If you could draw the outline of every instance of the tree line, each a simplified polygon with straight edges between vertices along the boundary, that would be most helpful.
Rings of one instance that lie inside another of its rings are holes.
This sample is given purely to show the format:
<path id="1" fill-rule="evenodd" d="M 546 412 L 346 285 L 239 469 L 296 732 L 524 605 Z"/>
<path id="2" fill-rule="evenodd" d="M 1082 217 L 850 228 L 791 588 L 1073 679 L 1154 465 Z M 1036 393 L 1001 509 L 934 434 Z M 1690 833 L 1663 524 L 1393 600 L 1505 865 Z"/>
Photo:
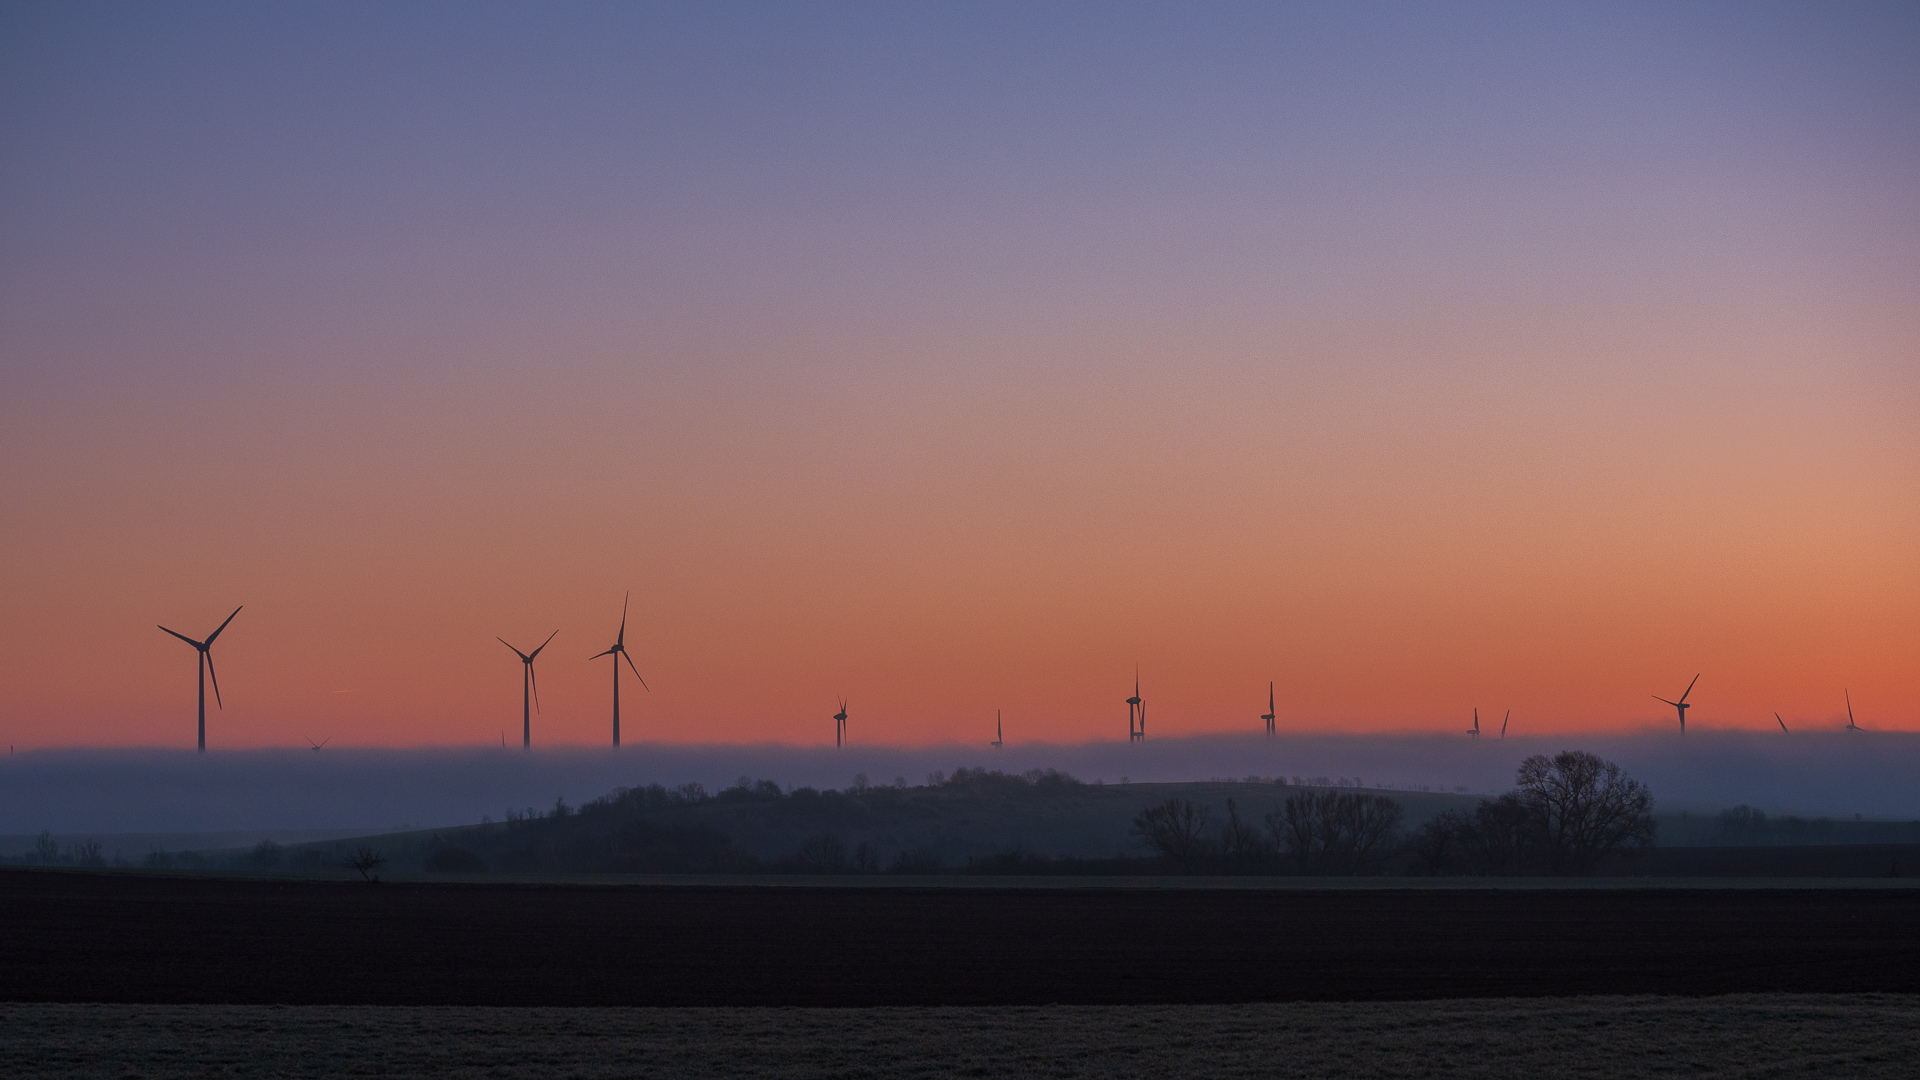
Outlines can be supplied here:
<path id="1" fill-rule="evenodd" d="M 1408 832 L 1402 806 L 1389 796 L 1323 789 L 1288 796 L 1282 808 L 1255 822 L 1242 817 L 1234 799 L 1227 799 L 1224 817 L 1216 819 L 1210 809 L 1176 797 L 1141 811 L 1133 821 L 1133 833 L 1176 870 L 1187 873 L 1281 873 L 1350 875 L 1400 871 L 1436 875 L 1588 874 L 1613 855 L 1634 855 L 1653 845 L 1656 833 L 1651 793 L 1613 764 L 1585 751 L 1566 751 L 1551 758 L 1537 754 L 1520 764 L 1514 789 L 1494 799 L 1483 799 L 1472 811 L 1446 810 Z"/>

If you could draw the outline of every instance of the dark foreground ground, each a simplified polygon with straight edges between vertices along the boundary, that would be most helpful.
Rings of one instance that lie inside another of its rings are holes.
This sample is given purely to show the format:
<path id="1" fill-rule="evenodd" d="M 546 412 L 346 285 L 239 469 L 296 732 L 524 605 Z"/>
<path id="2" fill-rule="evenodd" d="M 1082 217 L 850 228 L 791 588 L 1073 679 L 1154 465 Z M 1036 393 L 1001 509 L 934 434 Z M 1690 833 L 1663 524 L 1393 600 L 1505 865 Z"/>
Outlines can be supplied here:
<path id="1" fill-rule="evenodd" d="M 1920 1052 L 1920 997 L 1889 995 L 1737 995 L 1711 998 L 1611 997 L 1279 1004 L 821 1009 L 615 1009 L 317 1006 L 0 1005 L 0 1041 L 9 1078 L 385 1077 L 733 1077 L 1038 1078 L 1467 1077 L 1524 1080 L 1647 1077 L 1911 1077 Z"/>
<path id="2" fill-rule="evenodd" d="M 648 1006 L 884 1006 L 1212 1003 L 1665 994 L 1920 992 L 1920 891 L 1909 889 L 1406 889 L 1324 890 L 855 888 L 352 883 L 0 870 L 0 1001 L 355 1005 Z"/>

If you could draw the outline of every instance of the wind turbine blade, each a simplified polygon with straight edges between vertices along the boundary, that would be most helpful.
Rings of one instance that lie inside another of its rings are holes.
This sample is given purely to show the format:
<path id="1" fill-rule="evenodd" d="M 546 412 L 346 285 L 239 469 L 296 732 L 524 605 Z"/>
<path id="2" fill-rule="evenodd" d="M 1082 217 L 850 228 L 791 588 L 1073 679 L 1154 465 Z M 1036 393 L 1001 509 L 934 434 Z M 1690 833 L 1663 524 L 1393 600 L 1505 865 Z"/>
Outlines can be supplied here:
<path id="1" fill-rule="evenodd" d="M 229 615 L 227 619 L 206 639 L 206 643 L 209 647 L 219 635 L 238 613 L 241 607 L 236 607 L 235 611 Z"/>
<path id="2" fill-rule="evenodd" d="M 216 694 L 216 701 L 217 707 L 223 709 L 223 703 L 221 702 L 216 670 L 215 672 L 210 649 L 203 650 Z"/>
<path id="3" fill-rule="evenodd" d="M 616 654 L 619 650 L 611 648 L 598 654 L 595 654 L 587 659 L 591 660 L 599 658 L 608 655 Z"/>
<path id="4" fill-rule="evenodd" d="M 619 633 L 617 637 L 617 644 L 623 644 L 624 638 L 624 628 L 627 616 L 628 602 L 630 599 L 630 590 L 623 600 L 623 607 L 622 616 Z"/>
<path id="5" fill-rule="evenodd" d="M 537 688 L 537 676 L 530 661 L 527 665 L 527 672 L 532 691 L 535 707 L 535 711 L 540 711 L 540 707 Z"/>
<path id="6" fill-rule="evenodd" d="M 159 628 L 173 636 L 193 646 L 197 649 L 202 648 L 202 643 L 163 626 L 159 626 Z"/>
<path id="7" fill-rule="evenodd" d="M 1657 695 L 1653 695 L 1654 699 L 1678 707 L 1678 703 L 1662 698 Z"/>
<path id="8" fill-rule="evenodd" d="M 528 657 L 529 662 L 538 655 L 557 634 L 557 630 L 552 634 L 550 634 L 549 638 L 544 641 L 540 647 L 535 649 L 532 654 Z"/>
<path id="9" fill-rule="evenodd" d="M 526 654 L 521 652 L 509 643 L 505 642 L 504 638 L 497 638 L 502 644 L 506 646 L 525 662 L 530 662 L 531 658 Z"/>
<path id="10" fill-rule="evenodd" d="M 1789 730 L 1780 716 L 1776 711 L 1776 719 L 1783 732 L 1788 732 Z"/>
<path id="11" fill-rule="evenodd" d="M 323 739 L 320 745 L 323 746 L 330 742 L 331 735 Z"/>
<path id="12" fill-rule="evenodd" d="M 651 692 L 644 679 L 637 670 L 629 654 L 622 650 L 618 655 L 625 659 L 630 668 L 645 689 Z"/>
<path id="13" fill-rule="evenodd" d="M 1504 734 L 1506 733 L 1508 720 L 1510 720 L 1510 711 L 1509 709 L 1503 718 L 1503 722 L 1501 732 L 1501 737 L 1504 738 Z"/>
<path id="14" fill-rule="evenodd" d="M 1680 701 L 1684 702 L 1700 676 L 1697 672 L 1695 679 L 1690 682 L 1686 692 L 1684 692 Z"/>

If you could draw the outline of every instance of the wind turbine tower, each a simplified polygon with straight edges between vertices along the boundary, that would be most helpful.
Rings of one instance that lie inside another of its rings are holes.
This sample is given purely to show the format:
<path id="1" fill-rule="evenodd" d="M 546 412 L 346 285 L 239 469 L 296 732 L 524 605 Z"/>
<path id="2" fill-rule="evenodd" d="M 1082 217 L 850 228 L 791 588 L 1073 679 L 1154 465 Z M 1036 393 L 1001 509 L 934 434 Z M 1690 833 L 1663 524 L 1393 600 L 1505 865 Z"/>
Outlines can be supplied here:
<path id="1" fill-rule="evenodd" d="M 1267 736 L 1272 738 L 1275 734 L 1275 727 L 1277 710 L 1275 706 L 1274 685 L 1270 680 L 1269 711 L 1261 717 L 1265 723 Z"/>
<path id="2" fill-rule="evenodd" d="M 1678 701 L 1671 701 L 1653 694 L 1654 698 L 1677 708 L 1681 735 L 1685 735 L 1685 712 L 1691 706 L 1685 702 L 1700 674 L 1696 674 L 1695 679 L 1690 682 L 1686 691 Z"/>
<path id="3" fill-rule="evenodd" d="M 217 683 L 217 673 L 213 669 L 210 650 L 215 640 L 242 608 L 237 606 L 235 611 L 211 634 L 203 641 L 197 641 L 163 626 L 158 628 L 194 647 L 199 655 L 198 716 L 198 751 L 204 753 L 206 747 L 205 734 L 205 694 L 208 675 L 212 675 L 218 708 L 223 708 Z"/>
<path id="4" fill-rule="evenodd" d="M 847 711 L 848 700 L 843 697 L 840 701 L 840 708 L 833 718 L 836 723 L 836 747 L 842 746 L 846 737 L 848 716 Z"/>
<path id="5" fill-rule="evenodd" d="M 537 686 L 533 665 L 538 655 L 557 634 L 557 629 L 542 645 L 534 650 L 531 654 L 523 653 L 502 638 L 498 638 L 523 661 L 523 749 L 530 749 L 530 713 L 538 709 Z"/>
<path id="6" fill-rule="evenodd" d="M 1127 699 L 1129 710 L 1129 742 L 1145 741 L 1145 714 L 1144 701 L 1140 694 L 1139 685 L 1138 665 L 1136 665 L 1136 683 L 1133 695 Z"/>
<path id="7" fill-rule="evenodd" d="M 623 600 L 622 618 L 616 641 L 608 650 L 589 658 L 594 659 L 610 655 L 614 656 L 613 671 L 613 710 L 612 745 L 617 749 L 620 745 L 620 700 L 619 696 L 620 680 L 620 663 L 623 658 L 645 690 L 650 691 L 624 647 L 624 628 L 627 612 L 627 600 Z"/>
<path id="8" fill-rule="evenodd" d="M 1002 748 L 1004 739 L 1001 710 L 996 710 L 996 739 L 992 741 L 991 745 L 997 749 Z"/>
<path id="9" fill-rule="evenodd" d="M 1473 714 L 1472 727 L 1467 733 L 1472 739 L 1477 740 L 1480 734 L 1480 729 L 1477 712 L 1477 707 L 1474 707 Z"/>

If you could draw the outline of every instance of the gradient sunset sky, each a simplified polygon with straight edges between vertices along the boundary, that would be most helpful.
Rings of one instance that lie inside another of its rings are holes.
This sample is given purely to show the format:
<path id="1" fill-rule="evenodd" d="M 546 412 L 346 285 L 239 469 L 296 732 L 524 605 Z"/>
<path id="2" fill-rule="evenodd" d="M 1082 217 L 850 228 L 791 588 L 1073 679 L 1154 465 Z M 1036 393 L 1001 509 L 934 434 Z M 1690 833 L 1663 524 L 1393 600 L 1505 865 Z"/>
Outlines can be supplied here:
<path id="1" fill-rule="evenodd" d="M 544 639 L 535 745 L 606 742 L 612 636 L 630 588 L 628 644 L 653 691 L 622 693 L 627 741 L 822 743 L 845 694 L 857 742 L 985 742 L 999 707 L 1016 741 L 1121 738 L 1136 661 L 1156 736 L 1259 729 L 1270 678 L 1288 731 L 1452 731 L 1510 708 L 1535 733 L 1671 726 L 1670 698 L 1700 671 L 1690 722 L 1704 728 L 1833 727 L 1848 689 L 1863 727 L 1920 730 L 1920 7 L 1910 4 L 60 4 L 0 8 L 0 739 L 13 746 L 192 746 L 194 654 L 155 624 L 200 636 L 245 604 L 215 650 L 226 707 L 208 716 L 212 747 L 459 744 L 518 740 L 521 665 L 494 637 L 528 648 Z"/>

